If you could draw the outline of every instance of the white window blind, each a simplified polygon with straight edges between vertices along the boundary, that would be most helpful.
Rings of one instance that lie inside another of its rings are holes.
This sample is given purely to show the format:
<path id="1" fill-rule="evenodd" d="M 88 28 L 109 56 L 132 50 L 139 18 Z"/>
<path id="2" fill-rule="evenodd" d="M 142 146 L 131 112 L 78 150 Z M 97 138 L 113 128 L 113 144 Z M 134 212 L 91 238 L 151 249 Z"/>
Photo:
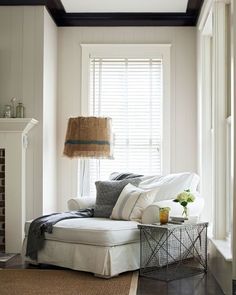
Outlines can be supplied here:
<path id="1" fill-rule="evenodd" d="M 123 172 L 131 172 L 145 174 L 161 174 L 162 170 L 162 111 L 163 89 L 163 65 L 161 59 L 141 59 L 119 58 L 108 59 L 104 58 L 90 58 L 90 80 L 89 111 L 90 115 L 101 116 L 108 116 L 112 118 L 112 122 L 114 135 L 114 160 L 89 160 L 90 194 L 95 194 L 95 189 L 94 182 L 99 179 L 108 179 L 109 175 L 114 171 Z"/>

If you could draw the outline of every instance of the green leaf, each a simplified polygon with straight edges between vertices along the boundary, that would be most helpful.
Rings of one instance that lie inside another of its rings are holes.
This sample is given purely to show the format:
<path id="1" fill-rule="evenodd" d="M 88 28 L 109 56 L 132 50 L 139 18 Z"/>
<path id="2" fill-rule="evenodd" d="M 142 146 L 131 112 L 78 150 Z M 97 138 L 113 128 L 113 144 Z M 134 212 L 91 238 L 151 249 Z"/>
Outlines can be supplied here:
<path id="1" fill-rule="evenodd" d="M 172 200 L 175 202 L 179 202 L 179 200 L 177 199 Z"/>
<path id="2" fill-rule="evenodd" d="M 188 190 L 185 190 L 185 192 L 190 192 L 190 189 L 186 189 Z"/>
<path id="3" fill-rule="evenodd" d="M 189 199 L 188 197 L 187 202 L 193 202 L 193 201 L 190 197 Z"/>
<path id="4" fill-rule="evenodd" d="M 184 201 L 180 203 L 182 204 L 181 205 L 184 207 L 186 207 L 188 203 L 189 202 Z"/>

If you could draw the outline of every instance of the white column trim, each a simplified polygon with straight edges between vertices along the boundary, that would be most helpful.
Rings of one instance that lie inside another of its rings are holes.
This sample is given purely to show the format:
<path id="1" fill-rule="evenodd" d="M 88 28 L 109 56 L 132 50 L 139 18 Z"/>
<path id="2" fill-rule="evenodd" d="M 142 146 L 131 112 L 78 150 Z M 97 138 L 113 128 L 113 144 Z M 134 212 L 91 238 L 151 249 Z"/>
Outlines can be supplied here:
<path id="1" fill-rule="evenodd" d="M 208 36 L 201 36 L 201 66 L 202 64 L 201 73 L 201 86 L 202 84 L 201 92 L 199 98 L 199 133 L 200 131 L 199 146 L 200 151 L 199 154 L 200 159 L 199 168 L 200 172 L 201 184 L 200 191 L 205 200 L 205 207 L 202 215 L 202 219 L 210 221 L 209 222 L 212 229 L 213 217 L 213 213 L 212 206 L 213 202 L 212 187 L 212 162 L 211 158 L 212 152 L 212 128 L 211 130 L 212 122 L 211 115 L 209 115 L 212 111 L 211 107 L 212 95 L 212 68 L 211 59 L 212 37 Z"/>
<path id="2" fill-rule="evenodd" d="M 226 115 L 226 72 L 227 68 L 226 51 L 226 5 L 225 1 L 215 1 L 213 5 L 213 79 L 213 189 L 214 187 L 213 193 L 215 197 L 214 208 L 214 223 L 213 234 L 215 239 L 224 239 L 226 234 L 225 232 L 226 222 L 225 209 L 226 177 L 225 179 L 226 171 L 226 149 L 225 145 L 226 139 L 225 121 Z"/>
<path id="3" fill-rule="evenodd" d="M 236 145 L 236 105 L 235 101 L 236 91 L 236 85 L 235 81 L 236 73 L 236 0 L 232 1 L 231 12 L 232 21 L 231 22 L 231 37 L 232 41 L 231 50 L 231 86 L 232 84 L 231 91 L 231 121 L 232 119 L 231 128 L 231 142 L 232 146 L 231 151 L 231 160 L 233 164 L 232 167 L 233 185 L 232 183 L 233 203 L 233 218 L 232 241 L 232 252 L 233 256 L 232 269 L 232 276 L 233 280 L 236 280 L 236 182 L 235 178 L 236 174 L 236 149 L 235 151 Z"/>

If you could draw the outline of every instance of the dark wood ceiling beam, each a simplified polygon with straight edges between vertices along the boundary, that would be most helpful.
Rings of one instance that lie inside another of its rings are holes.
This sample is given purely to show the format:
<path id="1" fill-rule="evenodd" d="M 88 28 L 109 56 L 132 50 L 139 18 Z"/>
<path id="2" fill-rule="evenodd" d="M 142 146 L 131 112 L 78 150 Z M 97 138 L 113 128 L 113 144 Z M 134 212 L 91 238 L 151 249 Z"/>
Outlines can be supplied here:
<path id="1" fill-rule="evenodd" d="M 45 6 L 46 6 L 48 11 L 54 20 L 57 25 L 58 25 L 58 20 L 66 14 L 66 12 L 63 5 L 60 0 L 46 0 L 45 2 Z"/>
<path id="2" fill-rule="evenodd" d="M 193 18 L 196 26 L 198 19 L 198 18 L 200 14 L 202 6 L 204 2 L 204 0 L 189 0 L 188 3 L 187 9 L 187 13 L 189 13 L 193 15 Z"/>
<path id="3" fill-rule="evenodd" d="M 46 6 L 48 10 L 55 22 L 59 26 L 195 26 L 197 22 L 199 14 L 204 0 L 189 0 L 187 9 L 186 13 L 66 13 L 65 9 L 60 0 L 0 0 L 0 5 L 10 6 L 11 5 L 17 6 L 24 5 L 42 5 Z"/>
<path id="4" fill-rule="evenodd" d="M 194 26 L 195 24 L 193 21 L 193 16 L 188 14 L 182 13 L 66 13 L 56 20 L 58 26 Z"/>

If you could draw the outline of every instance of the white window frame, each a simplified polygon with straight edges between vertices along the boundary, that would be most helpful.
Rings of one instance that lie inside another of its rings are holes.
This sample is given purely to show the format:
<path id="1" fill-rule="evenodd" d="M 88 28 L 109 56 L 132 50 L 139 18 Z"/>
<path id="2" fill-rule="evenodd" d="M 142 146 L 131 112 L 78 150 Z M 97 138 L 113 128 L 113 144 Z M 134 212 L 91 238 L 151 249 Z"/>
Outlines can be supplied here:
<path id="1" fill-rule="evenodd" d="M 198 128 L 199 138 L 199 172 L 201 181 L 200 182 L 200 192 L 202 196 L 205 200 L 205 204 L 204 209 L 202 215 L 203 220 L 207 220 L 209 223 L 209 227 L 208 234 L 212 235 L 212 228 L 214 221 L 214 211 L 213 206 L 214 202 L 213 191 L 213 186 L 214 182 L 213 177 L 213 158 L 212 154 L 213 150 L 213 125 L 212 94 L 212 60 L 211 56 L 212 48 L 212 35 L 208 32 L 207 34 L 203 33 L 201 40 L 201 91 L 199 95 L 200 97 L 198 108 L 199 124 Z"/>
<path id="2" fill-rule="evenodd" d="M 212 241 L 217 246 L 218 241 L 223 241 L 229 244 L 227 238 L 230 231 L 229 224 L 227 224 L 228 215 L 230 204 L 230 192 L 231 178 L 228 165 L 230 165 L 229 158 L 230 146 L 229 148 L 230 138 L 230 124 L 229 119 L 226 119 L 227 85 L 227 75 L 228 69 L 227 62 L 227 53 L 225 45 L 226 33 L 226 24 L 227 16 L 226 12 L 228 1 L 217 1 L 209 0 L 206 3 L 199 25 L 200 36 L 199 40 L 200 44 L 199 50 L 200 54 L 200 81 L 200 102 L 199 107 L 200 111 L 199 115 L 200 129 L 199 140 L 200 138 L 200 154 L 204 152 L 204 158 L 212 160 L 212 181 L 210 175 L 208 175 L 210 161 L 204 161 L 201 154 L 199 163 L 201 178 L 201 185 L 212 183 L 212 193 L 209 188 L 201 187 L 201 192 L 207 194 L 203 196 L 206 200 L 204 217 L 213 222 Z M 219 250 L 223 256 L 229 258 L 230 255 L 227 246 L 225 251 Z M 212 70 L 208 67 L 212 58 Z M 212 96 L 212 103 L 210 107 L 210 96 Z M 211 125 L 211 134 L 208 132 Z M 212 86 L 212 94 L 209 88 Z M 212 48 L 209 46 L 212 41 Z M 212 148 L 210 145 L 210 140 L 212 143 Z M 211 122 L 208 121 L 211 116 Z M 232 137 L 231 139 L 231 148 L 232 146 Z M 212 85 L 209 84 L 212 80 Z"/>
<path id="3" fill-rule="evenodd" d="M 171 44 L 102 44 L 81 44 L 82 50 L 82 62 L 81 95 L 81 103 L 80 107 L 82 116 L 85 116 L 89 114 L 89 96 L 90 74 L 90 58 L 96 57 L 103 58 L 125 58 L 123 57 L 132 58 L 161 58 L 163 63 L 163 123 L 163 139 L 161 149 L 162 174 L 166 174 L 170 173 L 171 158 L 170 145 L 170 87 L 171 83 L 170 66 L 170 58 Z"/>
<path id="4" fill-rule="evenodd" d="M 232 184 L 233 180 L 232 173 L 232 155 L 231 150 L 232 146 L 231 131 L 231 116 L 228 116 L 225 123 L 226 123 L 226 239 L 227 239 L 231 242 L 232 229 L 233 211 L 233 203 Z"/>

